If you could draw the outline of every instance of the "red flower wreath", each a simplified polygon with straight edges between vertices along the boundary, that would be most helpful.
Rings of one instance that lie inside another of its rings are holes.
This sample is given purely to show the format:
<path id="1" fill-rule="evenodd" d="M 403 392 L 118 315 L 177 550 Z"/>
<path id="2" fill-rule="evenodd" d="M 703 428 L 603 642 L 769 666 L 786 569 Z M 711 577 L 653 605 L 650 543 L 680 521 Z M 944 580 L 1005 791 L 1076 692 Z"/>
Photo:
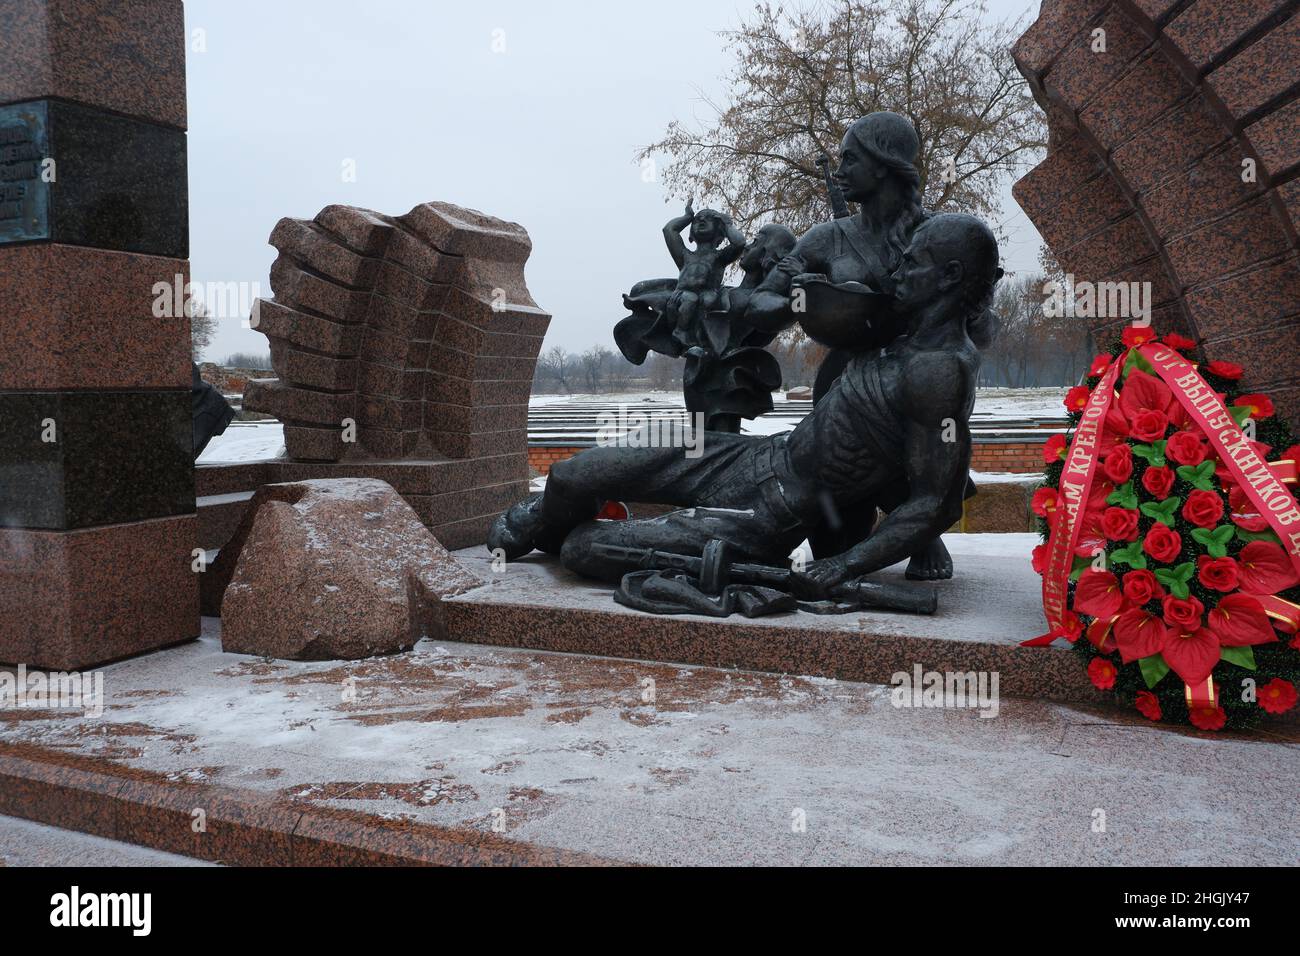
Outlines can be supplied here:
<path id="1" fill-rule="evenodd" d="M 1031 500 L 1045 542 L 1033 552 L 1033 568 L 1044 577 L 1044 607 L 1052 631 L 1029 645 L 1065 638 L 1084 659 L 1091 682 L 1131 703 L 1145 718 L 1184 720 L 1203 730 L 1250 726 L 1266 714 L 1279 714 L 1297 706 L 1300 662 L 1300 510 L 1294 494 L 1300 450 L 1268 395 L 1240 391 L 1243 368 L 1221 360 L 1196 366 L 1183 356 L 1197 344 L 1175 333 L 1158 339 L 1152 327 L 1131 326 L 1123 331 L 1122 343 L 1094 359 L 1082 384 L 1071 389 L 1065 399 L 1071 434 L 1053 436 L 1045 445 L 1046 482 Z"/>

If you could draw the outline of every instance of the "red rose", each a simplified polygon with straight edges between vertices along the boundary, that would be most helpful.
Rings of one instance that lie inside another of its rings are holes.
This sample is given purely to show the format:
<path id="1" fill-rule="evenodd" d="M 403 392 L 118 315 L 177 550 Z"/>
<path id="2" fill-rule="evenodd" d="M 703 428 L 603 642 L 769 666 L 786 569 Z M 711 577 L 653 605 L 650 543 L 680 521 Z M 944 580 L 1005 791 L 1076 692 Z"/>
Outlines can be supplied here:
<path id="1" fill-rule="evenodd" d="M 1146 604 L 1154 597 L 1163 595 L 1163 589 L 1150 571 L 1142 569 L 1128 571 L 1122 578 L 1122 588 L 1124 596 L 1134 605 L 1139 607 Z"/>
<path id="2" fill-rule="evenodd" d="M 1201 601 L 1194 596 L 1190 596 L 1185 599 L 1169 595 L 1162 600 L 1163 617 L 1166 623 L 1172 627 L 1178 628 L 1184 631 L 1197 631 L 1201 626 L 1204 607 Z"/>
<path id="3" fill-rule="evenodd" d="M 1109 366 L 1113 358 L 1108 354 L 1099 354 L 1093 360 L 1088 372 L 1088 377 L 1093 378 L 1101 377 Z"/>
<path id="4" fill-rule="evenodd" d="M 1124 345 L 1131 348 L 1135 348 L 1155 340 L 1155 329 L 1149 324 L 1144 326 L 1130 325 L 1123 330 L 1121 338 Z"/>
<path id="5" fill-rule="evenodd" d="M 1208 363 L 1205 370 L 1210 374 L 1220 378 L 1234 381 L 1240 379 L 1244 372 L 1243 368 L 1239 365 L 1230 362 L 1219 360 Z"/>
<path id="6" fill-rule="evenodd" d="M 1279 678 L 1274 678 L 1270 683 L 1259 689 L 1257 699 L 1259 706 L 1269 713 L 1276 714 L 1284 713 L 1296 705 L 1298 696 L 1295 686 L 1286 680 Z"/>
<path id="7" fill-rule="evenodd" d="M 1116 444 L 1105 457 L 1103 464 L 1103 471 L 1106 477 L 1117 485 L 1123 484 L 1128 481 L 1132 474 L 1133 468 L 1133 459 L 1130 445 L 1125 444 Z"/>
<path id="8" fill-rule="evenodd" d="M 1167 457 L 1178 464 L 1193 466 L 1199 465 L 1206 459 L 1206 451 L 1204 445 L 1198 436 L 1188 431 L 1179 431 L 1171 435 L 1166 445 L 1165 452 Z"/>
<path id="9" fill-rule="evenodd" d="M 1224 505 L 1222 497 L 1216 492 L 1207 490 L 1194 490 L 1188 496 L 1182 510 L 1182 516 L 1190 523 L 1203 528 L 1212 529 L 1216 527 L 1224 512 Z"/>
<path id="10" fill-rule="evenodd" d="M 1049 437 L 1044 445 L 1043 452 L 1043 459 L 1046 464 L 1050 464 L 1065 457 L 1066 443 L 1066 437 L 1062 434 L 1056 434 Z"/>
<path id="11" fill-rule="evenodd" d="M 1032 549 L 1031 555 L 1031 562 L 1033 570 L 1040 575 L 1044 574 L 1047 566 L 1047 556 L 1048 544 L 1041 544 Z"/>
<path id="12" fill-rule="evenodd" d="M 1143 550 L 1155 560 L 1164 563 L 1172 563 L 1180 553 L 1182 548 L 1181 536 L 1162 523 L 1156 522 L 1147 533 L 1143 542 Z"/>
<path id="13" fill-rule="evenodd" d="M 1196 342 L 1186 337 L 1176 333 L 1171 333 L 1166 335 L 1161 339 L 1162 343 L 1178 351 L 1185 352 L 1196 348 Z"/>
<path id="14" fill-rule="evenodd" d="M 1163 500 L 1168 497 L 1175 479 L 1174 471 L 1166 467 L 1160 466 L 1158 467 L 1149 467 L 1143 472 L 1142 479 L 1143 487 L 1151 494 L 1159 500 Z"/>
<path id="15" fill-rule="evenodd" d="M 1107 539 L 1114 541 L 1133 541 L 1137 539 L 1139 511 L 1115 507 L 1108 507 L 1102 514 L 1102 529 Z"/>
<path id="16" fill-rule="evenodd" d="M 1130 420 L 1130 436 L 1146 444 L 1163 438 L 1168 427 L 1168 418 L 1165 413 L 1154 409 L 1144 409 L 1137 412 Z"/>
<path id="17" fill-rule="evenodd" d="M 1090 389 L 1085 385 L 1081 385 L 1070 388 L 1065 397 L 1063 403 L 1067 410 L 1071 412 L 1080 412 L 1086 407 L 1090 394 Z"/>
<path id="18" fill-rule="evenodd" d="M 1031 507 L 1034 513 L 1041 517 L 1049 517 L 1050 513 L 1054 512 L 1057 506 L 1058 496 L 1056 489 L 1045 486 L 1036 490 L 1031 501 Z"/>
<path id="19" fill-rule="evenodd" d="M 1089 678 L 1098 689 L 1104 690 L 1113 689 L 1117 675 L 1117 669 L 1111 661 L 1102 657 L 1095 657 L 1088 666 L 1087 671 Z"/>
<path id="20" fill-rule="evenodd" d="M 1250 417 L 1257 419 L 1272 417 L 1275 413 L 1275 408 L 1273 402 L 1267 395 L 1259 394 L 1239 395 L 1233 402 L 1233 407 L 1248 407 L 1250 411 Z"/>
<path id="21" fill-rule="evenodd" d="M 1162 713 L 1158 699 L 1153 692 L 1145 690 L 1138 692 L 1135 703 L 1136 709 L 1149 720 L 1158 721 L 1162 718 Z"/>
<path id="22" fill-rule="evenodd" d="M 1226 723 L 1226 714 L 1223 708 L 1219 706 L 1202 706 L 1193 706 L 1189 708 L 1189 717 L 1192 724 L 1200 729 L 1212 731 L 1222 729 Z"/>
<path id="23" fill-rule="evenodd" d="M 1225 593 L 1233 591 L 1238 585 L 1239 577 L 1239 568 L 1236 561 L 1232 557 L 1213 558 L 1207 555 L 1199 555 L 1198 560 L 1198 578 L 1203 586 L 1208 589 Z"/>

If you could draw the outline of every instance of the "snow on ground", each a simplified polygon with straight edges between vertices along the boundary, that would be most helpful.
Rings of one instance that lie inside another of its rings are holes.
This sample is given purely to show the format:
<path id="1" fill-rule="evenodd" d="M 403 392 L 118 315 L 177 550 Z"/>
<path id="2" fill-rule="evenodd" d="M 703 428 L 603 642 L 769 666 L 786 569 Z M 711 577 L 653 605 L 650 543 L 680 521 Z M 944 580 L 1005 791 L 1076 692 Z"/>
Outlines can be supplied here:
<path id="1" fill-rule="evenodd" d="M 972 557 L 1023 557 L 1027 562 L 1034 547 L 1043 542 L 1037 533 L 949 533 L 943 535 L 943 541 L 951 554 Z"/>
<path id="2" fill-rule="evenodd" d="M 261 421 L 257 422 L 232 422 L 223 434 L 212 439 L 198 460 L 196 464 L 221 464 L 256 461 L 280 457 L 284 451 L 283 425 L 277 421 Z"/>
<path id="3" fill-rule="evenodd" d="M 1045 388 L 981 388 L 977 390 L 974 412 L 976 416 L 990 416 L 1016 418 L 1025 417 L 1044 417 L 1065 419 L 1063 400 L 1068 389 L 1063 387 Z"/>
<path id="4" fill-rule="evenodd" d="M 681 404 L 682 398 L 680 390 L 653 390 L 635 392 L 597 393 L 547 394 L 530 396 L 529 407 L 544 407 L 550 405 L 573 403 L 630 404 L 645 402 L 671 403 Z M 784 397 L 784 392 L 774 393 L 774 397 Z"/>
<path id="5" fill-rule="evenodd" d="M 985 472 L 972 471 L 971 476 L 976 485 L 983 484 L 1011 483 L 1022 484 L 1032 484 L 1042 481 L 1042 475 L 1037 473 Z"/>

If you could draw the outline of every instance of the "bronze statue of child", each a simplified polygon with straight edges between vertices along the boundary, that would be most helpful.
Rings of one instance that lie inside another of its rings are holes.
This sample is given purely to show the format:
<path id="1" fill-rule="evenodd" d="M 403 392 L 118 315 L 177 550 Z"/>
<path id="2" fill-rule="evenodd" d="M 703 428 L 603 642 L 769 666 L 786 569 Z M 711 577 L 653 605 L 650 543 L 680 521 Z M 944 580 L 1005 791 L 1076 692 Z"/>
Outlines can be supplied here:
<path id="1" fill-rule="evenodd" d="M 665 302 L 664 311 L 673 328 L 673 338 L 686 350 L 707 347 L 704 331 L 704 318 L 708 313 L 724 307 L 722 282 L 726 268 L 741 257 L 746 245 L 746 239 L 729 217 L 712 209 L 694 211 L 692 201 L 688 200 L 684 214 L 669 221 L 663 231 L 666 245 L 680 271 L 674 289 Z M 696 248 L 689 250 L 680 233 L 689 225 L 689 238 Z"/>

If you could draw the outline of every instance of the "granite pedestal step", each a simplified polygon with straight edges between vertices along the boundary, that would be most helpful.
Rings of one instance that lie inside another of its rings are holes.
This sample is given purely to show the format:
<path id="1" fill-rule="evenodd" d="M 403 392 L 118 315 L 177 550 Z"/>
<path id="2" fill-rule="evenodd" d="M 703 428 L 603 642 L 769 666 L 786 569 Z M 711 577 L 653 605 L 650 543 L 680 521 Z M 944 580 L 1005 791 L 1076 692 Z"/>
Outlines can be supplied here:
<path id="1" fill-rule="evenodd" d="M 495 572 L 485 547 L 457 550 L 454 555 L 487 582 L 483 587 L 447 600 L 444 605 L 448 637 L 462 642 L 888 684 L 895 672 L 911 673 L 918 662 L 927 670 L 962 672 L 999 672 L 1002 694 L 1062 701 L 1101 701 L 1107 699 L 1093 687 L 1071 651 L 1066 647 L 1022 648 L 1019 643 L 1046 630 L 1041 604 L 1041 582 L 1030 566 L 1029 552 L 1040 539 L 1032 534 L 951 534 L 943 536 L 956 563 L 953 580 L 923 584 L 905 581 L 903 563 L 880 573 L 878 581 L 937 588 L 940 608 L 932 617 L 878 611 L 826 616 L 797 611 L 748 620 L 738 615 L 723 619 L 696 615 L 652 616 L 615 604 L 610 587 L 582 579 L 560 567 L 557 558 L 536 552 Z"/>
<path id="2" fill-rule="evenodd" d="M 1300 765 L 1300 737 L 1295 726 L 1243 734 L 1208 734 L 1161 724 L 1110 707 L 1005 698 L 981 706 L 902 707 L 879 685 L 424 640 L 408 653 L 356 662 L 276 662 L 222 652 L 219 620 L 207 617 L 199 641 L 104 667 L 102 710 L 0 709 L 0 814 L 170 853 L 234 865 L 519 864 L 651 863 L 664 865 L 825 864 L 1284 865 L 1294 863 L 1300 827 L 1292 813 L 1268 818 L 1233 808 L 1291 806 Z M 1095 831 L 1097 807 L 1107 812 L 1105 833 Z M 196 809 L 204 812 L 205 828 L 195 832 Z"/>

